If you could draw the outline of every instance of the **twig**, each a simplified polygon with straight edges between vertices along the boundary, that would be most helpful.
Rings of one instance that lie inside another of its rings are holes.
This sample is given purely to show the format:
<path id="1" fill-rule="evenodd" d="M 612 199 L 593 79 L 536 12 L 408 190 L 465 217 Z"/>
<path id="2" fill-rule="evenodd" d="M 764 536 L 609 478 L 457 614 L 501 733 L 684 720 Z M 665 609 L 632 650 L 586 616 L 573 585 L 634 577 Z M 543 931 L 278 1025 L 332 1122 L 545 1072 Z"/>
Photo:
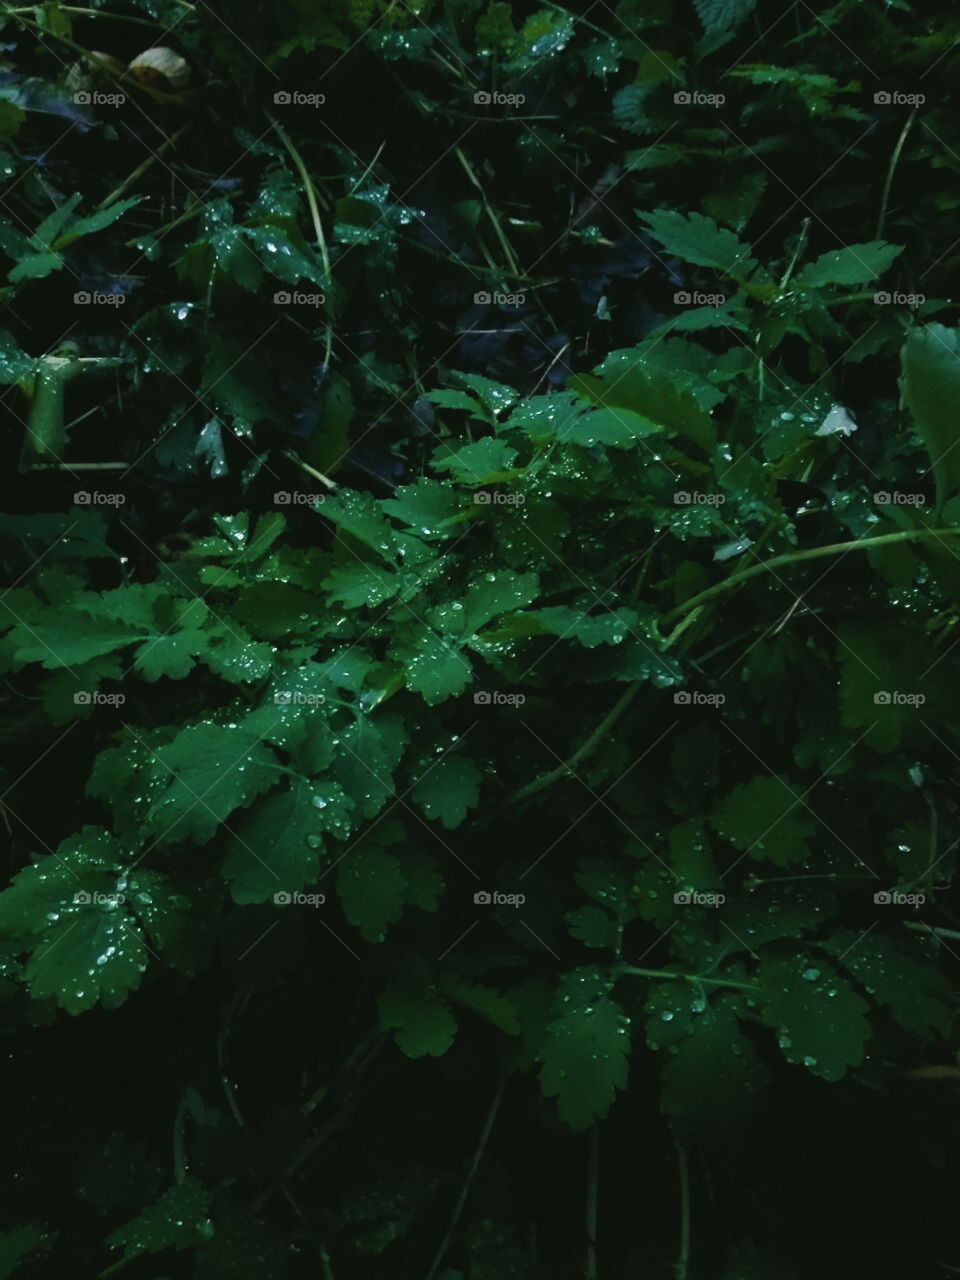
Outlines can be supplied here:
<path id="1" fill-rule="evenodd" d="M 102 201 L 96 207 L 96 212 L 105 209 L 121 196 L 123 192 L 156 162 L 166 149 L 174 145 L 186 130 L 187 126 L 183 126 L 175 133 L 169 137 L 152 153 L 116 188 Z"/>
<path id="2" fill-rule="evenodd" d="M 328 477 L 305 462 L 292 450 L 286 450 L 284 456 L 289 460 L 293 462 L 310 475 L 321 482 L 332 491 L 337 491 L 338 485 Z"/>
<path id="3" fill-rule="evenodd" d="M 425 1280 L 432 1280 L 443 1260 L 466 1202 L 471 1184 L 481 1160 L 500 1105 L 506 1080 L 506 1076 L 501 1076 L 491 1103 L 481 1135 L 451 1219 Z"/>

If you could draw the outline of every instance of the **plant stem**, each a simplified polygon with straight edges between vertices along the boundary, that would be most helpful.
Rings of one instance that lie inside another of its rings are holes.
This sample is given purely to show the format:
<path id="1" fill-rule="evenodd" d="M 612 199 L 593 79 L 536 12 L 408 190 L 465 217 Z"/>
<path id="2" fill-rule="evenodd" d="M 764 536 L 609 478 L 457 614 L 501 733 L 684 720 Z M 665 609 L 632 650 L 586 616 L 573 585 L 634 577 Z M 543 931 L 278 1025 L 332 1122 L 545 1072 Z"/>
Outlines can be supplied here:
<path id="1" fill-rule="evenodd" d="M 892 154 L 884 185 L 875 235 L 875 239 L 881 239 L 887 212 L 888 202 L 895 170 L 908 134 L 916 118 L 918 111 L 918 106 L 914 105 L 902 129 Z"/>
<path id="2" fill-rule="evenodd" d="M 454 1231 L 464 1208 L 471 1184 L 478 1168 L 501 1102 L 506 1080 L 506 1075 L 500 1077 L 494 1096 L 491 1102 L 479 1141 L 448 1227 L 425 1279 L 432 1280 L 442 1262 L 450 1243 Z"/>
<path id="3" fill-rule="evenodd" d="M 675 1270 L 676 1280 L 687 1280 L 688 1275 L 691 1237 L 691 1212 L 689 1163 L 686 1149 L 678 1143 L 676 1148 L 678 1161 L 680 1184 L 680 1248 Z"/>
<path id="4" fill-rule="evenodd" d="M 705 602 L 759 574 L 788 564 L 832 556 L 843 555 L 851 551 L 868 550 L 875 547 L 931 537 L 939 538 L 960 535 L 960 528 L 946 528 L 940 529 L 923 528 L 865 538 L 843 543 L 837 543 L 784 554 L 752 566 L 704 590 L 665 615 L 663 621 L 669 623 L 684 616 Z"/>
<path id="5" fill-rule="evenodd" d="M 758 990 L 758 983 L 746 983 L 720 978 L 713 978 L 703 975 L 649 969 L 626 965 L 616 967 L 615 973 L 672 980 L 684 980 L 693 982 L 744 990 Z"/>
<path id="6" fill-rule="evenodd" d="M 595 1122 L 590 1131 L 588 1139 L 589 1144 L 586 1213 L 586 1265 L 585 1274 L 586 1280 L 598 1280 L 596 1249 L 597 1227 L 599 1147 L 599 1127 Z"/>

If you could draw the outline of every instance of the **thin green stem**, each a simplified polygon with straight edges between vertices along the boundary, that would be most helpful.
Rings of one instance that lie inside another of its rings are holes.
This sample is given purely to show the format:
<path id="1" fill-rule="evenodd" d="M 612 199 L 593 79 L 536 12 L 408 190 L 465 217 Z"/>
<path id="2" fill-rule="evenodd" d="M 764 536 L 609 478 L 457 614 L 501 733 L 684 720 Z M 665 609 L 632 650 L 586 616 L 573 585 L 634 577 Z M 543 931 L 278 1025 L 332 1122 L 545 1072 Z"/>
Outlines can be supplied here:
<path id="1" fill-rule="evenodd" d="M 875 234 L 875 239 L 881 240 L 887 212 L 889 199 L 894 173 L 904 146 L 907 136 L 915 121 L 918 111 L 918 106 L 914 105 L 902 129 L 894 148 L 888 168 L 882 194 L 881 203 Z"/>
<path id="2" fill-rule="evenodd" d="M 680 1186 L 680 1246 L 675 1271 L 676 1280 L 687 1280 L 688 1275 L 691 1243 L 691 1207 L 689 1163 L 686 1149 L 680 1143 L 676 1144 Z"/>
<path id="3" fill-rule="evenodd" d="M 852 541 L 821 546 L 784 554 L 751 566 L 697 594 L 665 615 L 663 621 L 668 624 L 699 608 L 702 604 L 760 574 L 790 564 L 821 558 L 843 555 L 849 552 L 867 550 L 881 546 L 919 539 L 952 537 L 960 535 L 960 527 L 938 529 L 924 528 L 864 538 Z"/>
<path id="4" fill-rule="evenodd" d="M 713 978 L 703 975 L 649 969 L 626 965 L 616 967 L 615 972 L 619 974 L 674 980 L 685 980 L 695 984 L 705 984 L 743 990 L 758 990 L 758 983 L 747 983 L 721 978 Z"/>

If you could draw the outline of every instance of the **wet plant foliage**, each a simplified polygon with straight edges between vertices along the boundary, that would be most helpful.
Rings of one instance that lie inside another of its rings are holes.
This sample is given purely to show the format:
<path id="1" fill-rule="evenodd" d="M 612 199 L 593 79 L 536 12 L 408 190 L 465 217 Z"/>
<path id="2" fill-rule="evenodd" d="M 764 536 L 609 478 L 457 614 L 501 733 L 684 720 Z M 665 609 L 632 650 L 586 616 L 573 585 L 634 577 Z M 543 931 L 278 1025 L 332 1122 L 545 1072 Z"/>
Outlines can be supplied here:
<path id="1" fill-rule="evenodd" d="M 960 571 L 960 329 L 956 312 L 957 14 L 900 0 L 776 6 L 761 0 L 626 0 L 584 8 L 474 0 L 47 1 L 0 11 L 0 439 L 4 476 L 0 539 L 0 809 L 8 852 L 0 900 L 0 1017 L 5 1035 L 9 1180 L 0 1211 L 0 1277 L 423 1280 L 806 1280 L 811 1276 L 944 1277 L 960 1271 L 956 1006 Z"/>

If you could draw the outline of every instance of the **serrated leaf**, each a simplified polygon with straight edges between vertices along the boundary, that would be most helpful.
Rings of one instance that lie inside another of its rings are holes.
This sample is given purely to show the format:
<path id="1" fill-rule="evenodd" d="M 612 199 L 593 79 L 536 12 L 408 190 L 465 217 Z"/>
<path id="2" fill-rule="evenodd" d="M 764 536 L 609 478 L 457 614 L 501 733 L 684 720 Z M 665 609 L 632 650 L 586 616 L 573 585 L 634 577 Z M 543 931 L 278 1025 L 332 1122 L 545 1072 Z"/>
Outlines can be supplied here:
<path id="1" fill-rule="evenodd" d="M 903 250 L 903 246 L 893 245 L 883 241 L 870 241 L 827 252 L 803 269 L 796 279 L 796 284 L 808 288 L 820 288 L 833 284 L 846 285 L 867 284 L 883 274 Z"/>
<path id="2" fill-rule="evenodd" d="M 753 12 L 757 0 L 694 0 L 696 10 L 706 33 L 711 34 L 732 31 L 739 27 Z"/>
<path id="3" fill-rule="evenodd" d="M 496 479 L 503 473 L 509 471 L 516 456 L 516 450 L 512 448 L 501 438 L 490 436 L 453 450 L 445 445 L 434 454 L 433 465 L 435 470 L 449 473 L 454 480 L 467 485 L 477 485 Z"/>
<path id="4" fill-rule="evenodd" d="M 439 821 L 448 829 L 453 829 L 462 823 L 469 809 L 477 805 L 479 797 L 479 784 L 482 774 L 472 759 L 465 755 L 449 753 L 430 767 L 412 790 L 412 798 L 430 819 Z"/>
<path id="5" fill-rule="evenodd" d="M 213 723 L 202 723 L 181 729 L 171 742 L 154 749 L 152 770 L 154 796 L 147 815 L 149 830 L 160 841 L 165 843 L 189 840 L 202 844 L 212 838 L 220 825 L 236 810 L 245 806 L 277 782 L 276 759 L 272 752 L 250 732 L 238 726 L 230 727 Z"/>
<path id="6" fill-rule="evenodd" d="M 662 1074 L 661 1110 L 669 1117 L 680 1140 L 691 1143 L 714 1142 L 728 1147 L 735 1142 L 742 1142 L 747 1134 L 747 1121 L 756 1108 L 756 1093 L 767 1081 L 769 1073 L 760 1061 L 752 1044 L 742 1033 L 738 1015 L 746 1012 L 739 997 L 724 995 L 711 1001 L 706 1009 L 692 1021 L 690 1034 L 679 1039 L 664 1062 Z"/>
<path id="7" fill-rule="evenodd" d="M 539 1076 L 544 1096 L 556 1098 L 561 1118 L 577 1130 L 585 1129 L 596 1119 L 606 1116 L 618 1091 L 626 1087 L 629 1052 L 629 1020 L 621 1008 L 610 996 L 610 982 L 598 967 L 585 967 L 570 972 L 562 979 L 555 996 L 553 1010 L 558 1015 L 550 1023 L 538 1057 L 543 1066 Z"/>
<path id="8" fill-rule="evenodd" d="M 111 1233 L 106 1242 L 111 1246 L 124 1249 L 123 1259 L 128 1260 L 147 1254 L 157 1253 L 165 1249 L 182 1250 L 197 1244 L 213 1233 L 207 1219 L 212 1196 L 197 1179 L 188 1174 L 183 1181 L 169 1188 L 151 1205 L 136 1217 Z"/>
<path id="9" fill-rule="evenodd" d="M 402 665 L 407 688 L 421 696 L 428 705 L 432 706 L 462 693 L 469 683 L 472 675 L 472 668 L 455 644 L 444 638 L 428 632 L 405 645 L 390 650 L 390 656 Z"/>
<path id="10" fill-rule="evenodd" d="M 709 820 L 720 836 L 755 859 L 783 866 L 806 859 L 809 852 L 808 842 L 815 832 L 814 822 L 802 802 L 801 795 L 792 785 L 777 776 L 758 776 L 748 782 L 740 784 L 729 793 Z"/>
<path id="11" fill-rule="evenodd" d="M 233 900 L 239 904 L 270 902 L 278 892 L 291 894 L 316 881 L 319 871 L 321 842 L 319 814 L 310 789 L 302 783 L 295 786 L 282 788 L 267 796 L 235 826 L 222 870 Z"/>
<path id="12" fill-rule="evenodd" d="M 399 858 L 375 842 L 376 830 L 371 836 L 342 856 L 337 866 L 336 888 L 347 918 L 367 942 L 382 942 L 386 935 L 387 926 L 399 920 L 403 911 L 406 885 Z"/>
<path id="13" fill-rule="evenodd" d="M 921 961 L 895 945 L 891 939 L 875 930 L 868 933 L 839 929 L 822 944 L 857 980 L 874 1000 L 890 1009 L 894 1018 L 907 1032 L 924 1040 L 930 1040 L 937 1036 L 949 1038 L 954 1014 L 954 1001 L 952 985 L 945 975 L 933 967 L 929 954 Z"/>
<path id="14" fill-rule="evenodd" d="M 412 982 L 390 982 L 378 1000 L 381 1030 L 394 1030 L 398 1047 L 407 1057 L 442 1056 L 452 1045 L 457 1029 L 457 1024 L 446 1002 L 435 990 Z"/>
<path id="15" fill-rule="evenodd" d="M 818 957 L 814 963 L 805 953 L 797 951 L 791 954 L 765 957 L 758 966 L 757 977 L 761 985 L 760 1001 L 764 1020 L 777 1032 L 779 1045 L 788 1061 L 804 1066 L 828 1081 L 840 1080 L 850 1066 L 859 1065 L 863 1060 L 865 1046 L 871 1035 L 867 1004 L 829 964 Z"/>
<path id="16" fill-rule="evenodd" d="M 443 982 L 442 987 L 443 995 L 453 1003 L 462 1005 L 489 1022 L 505 1033 L 511 1035 L 520 1035 L 520 1026 L 517 1016 L 517 1011 L 511 1000 L 490 986 L 469 983 L 451 974 Z"/>
<path id="17" fill-rule="evenodd" d="M 757 264 L 751 256 L 751 247 L 737 237 L 735 233 L 718 225 L 713 219 L 694 211 L 686 215 L 670 209 L 660 209 L 651 213 L 639 215 L 667 253 L 693 264 L 712 268 L 724 274 L 743 278 L 748 276 Z"/>

